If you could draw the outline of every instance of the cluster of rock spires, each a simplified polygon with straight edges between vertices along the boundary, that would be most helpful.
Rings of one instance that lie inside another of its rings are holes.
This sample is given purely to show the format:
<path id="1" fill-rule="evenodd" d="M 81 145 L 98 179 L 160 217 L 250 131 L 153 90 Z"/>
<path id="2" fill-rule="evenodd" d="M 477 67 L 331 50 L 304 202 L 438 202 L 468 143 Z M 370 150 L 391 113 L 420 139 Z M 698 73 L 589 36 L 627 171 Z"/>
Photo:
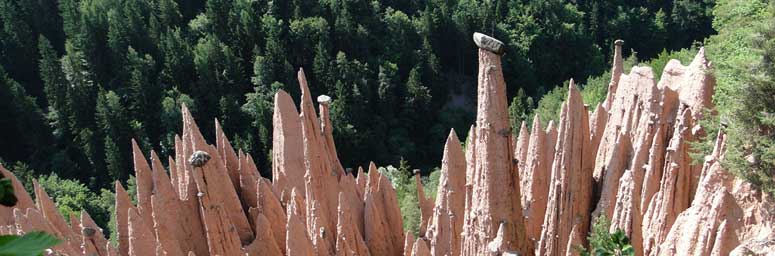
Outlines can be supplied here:
<path id="1" fill-rule="evenodd" d="M 0 208 L 0 234 L 21 234 L 40 229 L 64 240 L 51 251 L 62 255 L 279 255 L 563 255 L 579 253 L 575 247 L 584 246 L 594 217 L 604 215 L 611 219 L 611 230 L 623 229 L 631 239 L 637 255 L 719 255 L 774 252 L 775 246 L 773 200 L 725 171 L 718 162 L 724 155 L 725 134 L 718 134 L 715 150 L 703 163 L 693 163 L 689 157 L 689 142 L 705 134 L 698 124 L 703 109 L 711 108 L 714 81 L 702 48 L 688 67 L 674 60 L 668 63 L 658 83 L 649 67 L 633 67 L 629 74 L 623 74 L 621 41 L 616 42 L 612 77 L 606 100 L 593 108 L 586 106 L 572 80 L 558 123 L 549 122 L 545 129 L 537 115 L 530 130 L 525 123 L 514 139 L 508 123 L 506 88 L 501 67 L 502 43 L 481 34 L 474 36 L 479 48 L 478 102 L 476 123 L 469 131 L 467 148 L 463 148 L 454 130 L 450 132 L 444 151 L 436 201 L 428 198 L 418 189 L 422 221 L 419 238 L 404 232 L 396 194 L 389 180 L 371 164 L 366 173 L 360 167 L 356 175 L 345 170 L 337 158 L 326 95 L 318 98 L 319 115 L 315 110 L 303 71 L 297 73 L 302 94 L 299 113 L 290 96 L 282 90 L 275 95 L 271 181 L 260 176 L 251 156 L 234 150 L 216 121 L 216 145 L 207 144 L 188 110 L 183 106 L 183 133 L 175 139 L 175 156 L 167 159 L 168 171 L 154 152 L 150 152 L 150 162 L 133 142 L 137 190 L 135 206 L 120 183 L 115 182 L 117 246 L 111 245 L 86 211 L 66 221 L 44 190 L 35 182 L 35 202 L 12 173 L 0 166 L 3 176 L 11 178 L 19 200 L 16 206 Z"/>

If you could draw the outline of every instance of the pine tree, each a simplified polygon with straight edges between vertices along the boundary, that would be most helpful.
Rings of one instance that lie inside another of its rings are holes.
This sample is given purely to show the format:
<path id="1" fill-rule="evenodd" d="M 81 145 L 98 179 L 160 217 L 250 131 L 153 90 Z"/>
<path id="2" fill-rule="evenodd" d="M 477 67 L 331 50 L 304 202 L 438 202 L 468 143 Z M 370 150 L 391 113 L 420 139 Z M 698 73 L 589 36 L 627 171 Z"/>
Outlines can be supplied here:
<path id="1" fill-rule="evenodd" d="M 162 90 L 155 77 L 153 68 L 156 63 L 150 55 L 140 56 L 131 46 L 128 50 L 127 59 L 129 77 L 128 86 L 130 90 L 129 101 L 129 110 L 132 117 L 145 129 L 142 131 L 136 131 L 137 134 L 142 132 L 147 138 L 140 137 L 135 139 L 147 139 L 151 141 L 157 141 L 161 129 L 158 124 L 159 116 L 157 111 L 160 107 Z"/>
<path id="2" fill-rule="evenodd" d="M 194 80 L 191 74 L 195 73 L 192 51 L 191 47 L 188 42 L 184 39 L 180 28 L 176 27 L 168 31 L 162 33 L 159 46 L 163 61 L 163 66 L 160 77 L 160 81 L 167 87 L 174 86 L 178 86 L 184 91 L 190 91 L 190 87 Z"/>
<path id="3" fill-rule="evenodd" d="M 60 113 L 60 115 L 67 115 L 67 84 L 61 67 L 61 63 L 56 52 L 48 39 L 44 36 L 40 36 L 38 45 L 40 57 L 39 66 L 40 73 L 39 73 L 44 85 L 44 90 L 49 106 Z"/>
<path id="4" fill-rule="evenodd" d="M 0 0 L 0 22 L 2 31 L 0 31 L 0 43 L 3 47 L 3 54 L 0 54 L 0 63 L 8 73 L 7 75 L 21 84 L 29 94 L 36 98 L 40 99 L 40 104 L 45 104 L 44 98 L 44 93 L 41 86 L 39 86 L 40 80 L 36 74 L 38 57 L 36 32 L 32 26 L 33 14 L 29 8 L 27 1 L 15 0 Z"/>
<path id="5" fill-rule="evenodd" d="M 107 173 L 111 180 L 124 180 L 128 178 L 130 167 L 131 152 L 129 146 L 130 140 L 129 123 L 127 119 L 128 115 L 126 110 L 122 105 L 119 97 L 114 91 L 100 91 L 97 100 L 95 110 L 99 128 L 104 135 L 104 155 Z"/>
<path id="6" fill-rule="evenodd" d="M 46 126 L 42 112 L 38 107 L 33 98 L 29 96 L 21 85 L 9 77 L 3 68 L 0 66 L 0 96 L 3 100 L 0 103 L 0 121 L 3 125 L 0 128 L 0 154 L 6 161 L 22 161 L 34 164 L 34 168 L 38 169 L 47 168 L 47 161 L 35 161 L 39 159 L 47 159 L 49 152 L 48 146 L 51 142 L 50 132 Z"/>

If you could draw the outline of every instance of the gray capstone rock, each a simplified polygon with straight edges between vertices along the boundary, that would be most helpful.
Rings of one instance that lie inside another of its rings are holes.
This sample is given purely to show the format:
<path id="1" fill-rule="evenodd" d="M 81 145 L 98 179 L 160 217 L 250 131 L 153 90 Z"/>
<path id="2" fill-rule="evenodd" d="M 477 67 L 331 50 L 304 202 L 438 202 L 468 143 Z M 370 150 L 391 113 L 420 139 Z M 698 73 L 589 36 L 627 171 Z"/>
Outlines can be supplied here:
<path id="1" fill-rule="evenodd" d="M 94 228 L 88 227 L 84 227 L 82 230 L 82 234 L 86 237 L 93 237 L 95 235 L 96 231 Z"/>
<path id="2" fill-rule="evenodd" d="M 207 152 L 201 151 L 195 151 L 191 156 L 189 159 L 189 163 L 193 166 L 196 167 L 200 167 L 205 165 L 211 158 L 211 157 Z"/>
<path id="3" fill-rule="evenodd" d="M 487 35 L 477 32 L 473 34 L 474 43 L 480 48 L 500 55 L 504 53 L 505 49 L 505 46 L 503 42 Z"/>

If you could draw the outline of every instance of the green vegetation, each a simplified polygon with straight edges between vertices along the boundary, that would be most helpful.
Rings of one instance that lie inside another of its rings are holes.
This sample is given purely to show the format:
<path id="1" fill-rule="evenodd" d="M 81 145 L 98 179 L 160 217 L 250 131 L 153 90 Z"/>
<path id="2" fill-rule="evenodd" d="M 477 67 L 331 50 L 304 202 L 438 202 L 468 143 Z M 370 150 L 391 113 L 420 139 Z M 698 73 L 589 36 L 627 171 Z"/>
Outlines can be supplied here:
<path id="1" fill-rule="evenodd" d="M 402 160 L 398 169 L 393 166 L 381 167 L 377 170 L 387 177 L 395 189 L 398 202 L 402 217 L 404 230 L 412 232 L 416 236 L 420 235 L 419 230 L 421 219 L 421 213 L 418 202 L 419 202 L 415 180 L 411 174 L 410 167 L 407 162 Z M 438 186 L 440 171 L 436 168 L 429 176 L 423 177 L 422 181 L 426 195 L 435 199 L 435 193 Z"/>
<path id="2" fill-rule="evenodd" d="M 69 216 L 80 216 L 80 212 L 83 210 L 87 211 L 97 224 L 101 227 L 109 229 L 106 224 L 108 223 L 110 211 L 114 206 L 114 194 L 107 189 L 103 189 L 98 193 L 93 192 L 84 185 L 75 180 L 61 179 L 55 174 L 43 176 L 38 179 L 38 182 L 55 201 L 60 212 L 69 222 Z"/>
<path id="3" fill-rule="evenodd" d="M 514 123 L 533 118 L 531 111 L 542 95 L 572 77 L 582 84 L 606 70 L 614 38 L 627 40 L 626 55 L 636 48 L 638 58 L 649 59 L 665 49 L 678 50 L 715 32 L 711 26 L 713 1 L 570 1 L 556 0 L 534 1 L 512 0 L 483 1 L 329 0 L 324 1 L 172 0 L 137 1 L 115 0 L 74 0 L 44 1 L 0 0 L 0 110 L 0 147 L 0 156 L 10 163 L 25 162 L 34 175 L 56 173 L 60 178 L 77 180 L 93 191 L 109 187 L 113 180 L 127 181 L 132 170 L 130 139 L 136 139 L 144 151 L 156 150 L 162 158 L 172 154 L 174 134 L 181 132 L 179 104 L 189 105 L 206 138 L 213 139 L 213 122 L 217 117 L 234 144 L 253 156 L 265 176 L 270 176 L 272 94 L 282 88 L 298 99 L 299 91 L 295 76 L 296 69 L 305 68 L 313 95 L 332 95 L 331 114 L 339 154 L 345 166 L 366 165 L 370 160 L 385 165 L 398 165 L 401 157 L 426 171 L 437 165 L 442 156 L 438 153 L 451 126 L 464 131 L 473 121 L 477 59 L 471 33 L 480 30 L 505 41 L 508 53 L 503 58 L 509 98 L 517 96 Z"/>
<path id="4" fill-rule="evenodd" d="M 651 65 L 658 80 L 668 59 L 676 58 L 687 64 L 703 44 L 713 65 L 717 83 L 714 99 L 716 114 L 708 113 L 704 125 L 709 136 L 695 145 L 696 157 L 707 151 L 716 129 L 723 128 L 729 136 L 725 167 L 769 192 L 775 191 L 775 106 L 775 67 L 775 29 L 773 7 L 765 0 L 581 1 L 545 0 L 446 1 L 364 0 L 290 1 L 206 0 L 180 1 L 72 0 L 44 1 L 0 0 L 0 119 L 0 156 L 29 188 L 35 176 L 58 202 L 64 214 L 87 209 L 102 227 L 109 219 L 111 204 L 107 190 L 115 179 L 124 183 L 131 192 L 132 159 L 129 140 L 136 139 L 144 151 L 156 150 L 162 159 L 173 152 L 173 138 L 181 129 L 179 105 L 188 105 L 206 137 L 212 141 L 214 119 L 218 118 L 233 144 L 253 156 L 265 176 L 270 176 L 272 94 L 281 89 L 299 98 L 295 71 L 304 67 L 313 95 L 332 95 L 331 114 L 339 156 L 345 166 L 365 165 L 369 161 L 403 168 L 385 168 L 397 189 L 405 214 L 418 214 L 407 162 L 428 171 L 440 163 L 442 146 L 450 127 L 464 132 L 473 121 L 477 59 L 471 35 L 475 30 L 491 34 L 505 42 L 507 53 L 503 58 L 512 125 L 516 133 L 522 120 L 530 124 L 536 113 L 545 121 L 557 119 L 570 77 L 576 79 L 586 104 L 594 106 L 606 96 L 613 39 L 624 39 L 625 67 Z M 414 230 L 418 218 L 406 217 L 407 230 Z M 433 179 L 423 178 L 431 188 L 426 194 L 433 195 Z"/>
<path id="5" fill-rule="evenodd" d="M 635 255 L 634 249 L 630 243 L 629 239 L 622 230 L 618 229 L 614 233 L 609 232 L 609 228 L 611 225 L 610 221 L 603 215 L 594 220 L 593 226 L 588 237 L 589 244 L 589 248 L 587 249 L 579 247 L 580 254 L 584 256 L 631 256 Z"/>
<path id="6" fill-rule="evenodd" d="M 17 235 L 4 235 L 0 236 L 0 256 L 39 256 L 43 255 L 44 250 L 48 249 L 60 243 L 61 241 L 51 235 L 41 232 L 30 232 L 21 236 Z"/>
<path id="7" fill-rule="evenodd" d="M 714 98 L 719 114 L 716 118 L 720 118 L 726 125 L 725 130 L 728 136 L 726 156 L 723 163 L 725 167 L 746 180 L 760 187 L 764 191 L 775 194 L 775 118 L 775 29 L 773 4 L 766 1 L 738 1 L 728 0 L 719 2 L 715 12 L 714 27 L 719 31 L 718 35 L 709 38 L 707 44 L 709 55 L 715 66 L 717 85 Z"/>

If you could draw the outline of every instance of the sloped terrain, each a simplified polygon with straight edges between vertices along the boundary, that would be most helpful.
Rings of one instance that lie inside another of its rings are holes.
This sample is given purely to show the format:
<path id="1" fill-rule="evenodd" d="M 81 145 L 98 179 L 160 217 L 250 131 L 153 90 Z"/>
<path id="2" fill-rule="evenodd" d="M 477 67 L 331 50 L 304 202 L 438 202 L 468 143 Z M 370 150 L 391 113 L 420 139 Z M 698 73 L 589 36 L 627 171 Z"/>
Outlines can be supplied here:
<path id="1" fill-rule="evenodd" d="M 451 131 L 445 147 L 440 180 L 435 202 L 419 194 L 423 221 L 419 238 L 404 232 L 396 194 L 388 178 L 377 171 L 374 164 L 356 174 L 347 172 L 339 162 L 333 138 L 327 97 L 319 97 L 317 114 L 303 70 L 297 72 L 302 94 L 298 110 L 290 96 L 281 90 L 274 96 L 273 181 L 260 176 L 251 156 L 234 149 L 216 121 L 214 145 L 206 142 L 187 108 L 183 105 L 183 132 L 175 140 L 175 157 L 167 160 L 168 170 L 153 151 L 149 159 L 133 144 L 137 190 L 135 206 L 120 183 L 116 183 L 116 226 L 118 247 L 111 246 L 85 211 L 79 216 L 60 216 L 55 204 L 39 185 L 35 184 L 35 202 L 9 170 L 0 167 L 4 176 L 12 178 L 19 202 L 14 208 L 0 206 L 0 234 L 20 234 L 36 230 L 43 230 L 64 240 L 52 250 L 63 255 L 493 255 L 558 255 L 577 254 L 576 246 L 584 246 L 593 219 L 601 215 L 611 219 L 611 230 L 622 229 L 631 239 L 637 255 L 741 255 L 751 253 L 772 253 L 775 249 L 773 199 L 726 172 L 718 162 L 724 157 L 725 134 L 718 134 L 715 150 L 700 164 L 691 163 L 689 143 L 706 133 L 698 124 L 704 109 L 710 109 L 715 82 L 702 49 L 687 67 L 674 60 L 667 65 L 658 83 L 649 67 L 634 67 L 629 74 L 622 74 L 621 42 L 617 41 L 608 96 L 599 106 L 586 106 L 572 80 L 558 123 L 543 125 L 537 116 L 529 132 L 526 124 L 515 139 L 508 123 L 507 103 L 500 55 L 483 48 L 478 50 L 479 62 L 477 120 L 468 132 L 468 144 L 463 149 L 455 131 Z"/>

